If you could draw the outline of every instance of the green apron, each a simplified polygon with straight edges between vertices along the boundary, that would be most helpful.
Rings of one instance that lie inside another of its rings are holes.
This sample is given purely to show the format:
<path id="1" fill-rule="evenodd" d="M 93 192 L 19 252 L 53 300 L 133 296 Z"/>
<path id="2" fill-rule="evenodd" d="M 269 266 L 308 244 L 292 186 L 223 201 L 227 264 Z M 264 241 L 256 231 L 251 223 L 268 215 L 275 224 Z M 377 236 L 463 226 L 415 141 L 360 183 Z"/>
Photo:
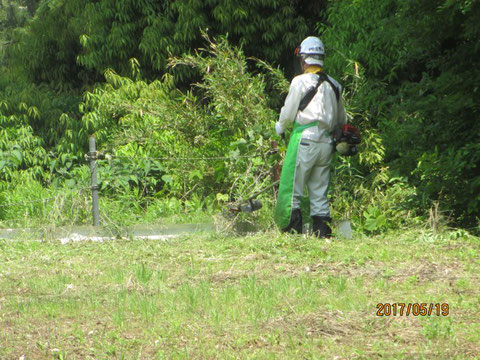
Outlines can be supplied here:
<path id="1" fill-rule="evenodd" d="M 280 229 L 284 229 L 289 225 L 291 216 L 293 198 L 293 194 L 298 148 L 302 135 L 303 130 L 318 125 L 318 120 L 304 125 L 300 125 L 295 122 L 288 146 L 282 169 L 278 193 L 277 202 L 274 214 L 274 219 L 277 225 Z"/>

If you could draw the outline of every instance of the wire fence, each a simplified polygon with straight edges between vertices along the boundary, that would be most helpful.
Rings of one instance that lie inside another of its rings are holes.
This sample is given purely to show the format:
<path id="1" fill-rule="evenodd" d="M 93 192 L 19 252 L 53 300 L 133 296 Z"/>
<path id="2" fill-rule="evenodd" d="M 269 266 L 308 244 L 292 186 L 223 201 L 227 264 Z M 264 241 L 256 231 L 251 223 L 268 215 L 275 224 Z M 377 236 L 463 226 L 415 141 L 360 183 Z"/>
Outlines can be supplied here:
<path id="1" fill-rule="evenodd" d="M 91 145 L 90 150 L 85 156 L 85 159 L 90 162 L 91 176 L 91 185 L 79 188 L 72 189 L 68 192 L 59 193 L 51 196 L 29 200 L 0 204 L 0 209 L 15 207 L 24 207 L 37 204 L 45 204 L 52 201 L 56 201 L 63 198 L 88 191 L 92 191 L 92 216 L 94 225 L 99 225 L 99 212 L 98 197 L 99 187 L 97 183 L 97 176 L 96 172 L 98 167 L 98 160 L 106 160 L 117 159 L 159 161 L 201 161 L 224 160 L 228 160 L 260 158 L 265 158 L 266 156 L 278 153 L 278 149 L 273 149 L 264 153 L 260 153 L 245 155 L 215 156 L 208 156 L 176 157 L 172 156 L 160 157 L 129 156 L 112 154 L 106 154 L 96 151 L 95 137 L 89 139 Z M 9 221 L 12 219 L 7 219 L 4 221 Z"/>
<path id="2" fill-rule="evenodd" d="M 0 207 L 0 208 L 11 207 L 19 206 L 23 206 L 31 204 L 40 203 L 44 203 L 54 199 L 57 198 L 58 194 L 57 196 L 47 197 L 48 198 L 43 198 L 27 201 L 18 202 L 14 203 L 1 204 Z"/>
<path id="3" fill-rule="evenodd" d="M 107 161 L 110 158 L 114 159 L 116 158 L 120 159 L 137 160 L 144 160 L 167 161 L 184 161 L 199 160 L 204 161 L 219 160 L 232 160 L 244 158 L 264 157 L 260 154 L 254 155 L 246 155 L 224 156 L 200 157 L 137 157 L 117 155 L 113 155 L 107 154 L 105 157 Z"/>
<path id="4" fill-rule="evenodd" d="M 91 187 L 85 187 L 81 188 L 73 189 L 72 190 L 71 192 L 60 193 L 54 196 L 47 197 L 30 200 L 16 202 L 4 204 L 0 204 L 0 208 L 13 207 L 19 206 L 19 207 L 33 204 L 42 203 L 46 203 L 50 201 L 59 199 L 60 198 L 65 197 L 68 195 L 72 195 L 72 193 L 76 193 L 78 194 L 85 191 L 91 190 Z"/>
<path id="5" fill-rule="evenodd" d="M 96 151 L 96 146 L 95 137 L 89 138 L 89 152 L 85 155 L 85 159 L 90 163 L 91 177 L 91 185 L 86 187 L 78 188 L 68 192 L 59 193 L 55 195 L 29 200 L 0 204 L 0 209 L 15 207 L 27 207 L 31 205 L 44 204 L 75 194 L 79 194 L 85 191 L 92 191 L 92 216 L 94 225 L 99 225 L 99 201 L 98 197 L 100 188 L 97 181 L 98 161 L 109 161 L 113 159 L 131 160 L 138 161 L 160 161 L 164 162 L 201 161 L 213 161 L 217 160 L 230 161 L 234 161 L 240 159 L 264 158 L 269 155 L 275 154 L 279 151 L 275 149 L 263 153 L 247 154 L 234 154 L 227 156 L 168 156 L 158 157 L 136 156 L 131 156 L 103 153 Z M 9 218 L 4 221 L 9 221 Z"/>

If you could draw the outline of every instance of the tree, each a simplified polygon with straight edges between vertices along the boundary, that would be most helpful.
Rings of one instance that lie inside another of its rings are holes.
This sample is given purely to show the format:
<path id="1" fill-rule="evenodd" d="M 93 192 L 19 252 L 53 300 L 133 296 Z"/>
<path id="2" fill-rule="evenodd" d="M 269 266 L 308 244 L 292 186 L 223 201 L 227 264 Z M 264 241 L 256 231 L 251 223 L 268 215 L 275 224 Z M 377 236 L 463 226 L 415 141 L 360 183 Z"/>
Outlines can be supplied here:
<path id="1" fill-rule="evenodd" d="M 44 82 L 57 85 L 61 83 L 76 88 L 91 84 L 101 80 L 101 76 L 106 68 L 113 68 L 120 74 L 129 74 L 129 61 L 132 57 L 138 59 L 147 78 L 158 78 L 166 72 L 166 61 L 169 56 L 178 56 L 204 46 L 200 32 L 207 29 L 211 36 L 228 34 L 230 42 L 243 47 L 247 56 L 254 56 L 283 66 L 291 72 L 292 51 L 306 35 L 310 35 L 316 22 L 323 17 L 325 3 L 321 2 L 313 5 L 305 1 L 267 0 L 227 1 L 213 0 L 202 1 L 196 0 L 159 1 L 149 0 L 100 1 L 86 0 L 42 0 L 39 5 L 34 17 L 20 37 L 22 43 L 12 61 L 23 63 L 35 83 Z M 187 81 L 192 74 L 185 69 L 178 74 L 179 79 Z M 33 4 L 27 9 L 34 9 Z"/>
<path id="2" fill-rule="evenodd" d="M 418 187 L 422 202 L 426 207 L 432 200 L 441 200 L 442 209 L 452 211 L 457 220 L 465 224 L 473 224 L 480 208 L 480 176 L 477 166 L 480 161 L 480 148 L 478 144 L 480 130 L 477 125 L 479 112 L 478 94 L 480 85 L 478 38 L 480 34 L 480 3 L 473 1 L 445 1 L 428 0 L 419 2 L 392 0 L 382 2 L 364 0 L 331 3 L 328 14 L 329 27 L 321 26 L 327 45 L 334 49 L 327 63 L 338 74 L 344 74 L 350 85 L 346 87 L 350 94 L 350 108 L 358 115 L 355 119 L 366 129 L 378 129 L 386 149 L 385 163 L 397 174 L 408 177 L 411 184 Z M 358 89 L 354 86 L 362 76 L 363 86 Z"/>

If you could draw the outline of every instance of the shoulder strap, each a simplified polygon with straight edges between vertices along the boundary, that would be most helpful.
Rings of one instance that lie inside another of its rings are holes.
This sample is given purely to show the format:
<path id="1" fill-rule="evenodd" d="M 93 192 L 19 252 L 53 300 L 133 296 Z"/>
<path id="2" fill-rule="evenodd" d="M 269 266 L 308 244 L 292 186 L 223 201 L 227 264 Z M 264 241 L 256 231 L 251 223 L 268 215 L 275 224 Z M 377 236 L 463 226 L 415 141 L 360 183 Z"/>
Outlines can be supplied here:
<path id="1" fill-rule="evenodd" d="M 335 93 L 337 101 L 338 103 L 340 95 L 338 89 L 324 72 L 318 72 L 315 74 L 319 75 L 319 78 L 317 83 L 314 87 L 309 90 L 301 101 L 299 106 L 299 110 L 302 111 L 306 108 L 311 101 L 315 95 L 319 87 L 323 82 L 323 81 L 327 81 L 331 86 Z"/>
<path id="2" fill-rule="evenodd" d="M 326 74 L 325 77 L 325 81 L 327 81 L 331 86 L 335 93 L 335 94 L 337 101 L 338 102 L 340 98 L 340 94 L 339 90 L 330 79 Z"/>

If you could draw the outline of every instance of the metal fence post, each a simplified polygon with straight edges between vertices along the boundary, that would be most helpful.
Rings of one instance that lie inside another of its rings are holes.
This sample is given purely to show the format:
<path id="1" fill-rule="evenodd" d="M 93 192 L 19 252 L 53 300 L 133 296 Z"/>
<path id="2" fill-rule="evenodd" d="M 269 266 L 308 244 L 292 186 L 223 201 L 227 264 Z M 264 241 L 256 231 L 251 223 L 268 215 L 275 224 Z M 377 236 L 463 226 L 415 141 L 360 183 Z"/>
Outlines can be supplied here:
<path id="1" fill-rule="evenodd" d="M 88 156 L 90 161 L 91 179 L 92 200 L 92 204 L 93 226 L 100 226 L 99 207 L 99 195 L 98 191 L 99 189 L 97 181 L 97 159 L 96 144 L 96 140 L 94 136 L 89 137 L 89 151 Z"/>

